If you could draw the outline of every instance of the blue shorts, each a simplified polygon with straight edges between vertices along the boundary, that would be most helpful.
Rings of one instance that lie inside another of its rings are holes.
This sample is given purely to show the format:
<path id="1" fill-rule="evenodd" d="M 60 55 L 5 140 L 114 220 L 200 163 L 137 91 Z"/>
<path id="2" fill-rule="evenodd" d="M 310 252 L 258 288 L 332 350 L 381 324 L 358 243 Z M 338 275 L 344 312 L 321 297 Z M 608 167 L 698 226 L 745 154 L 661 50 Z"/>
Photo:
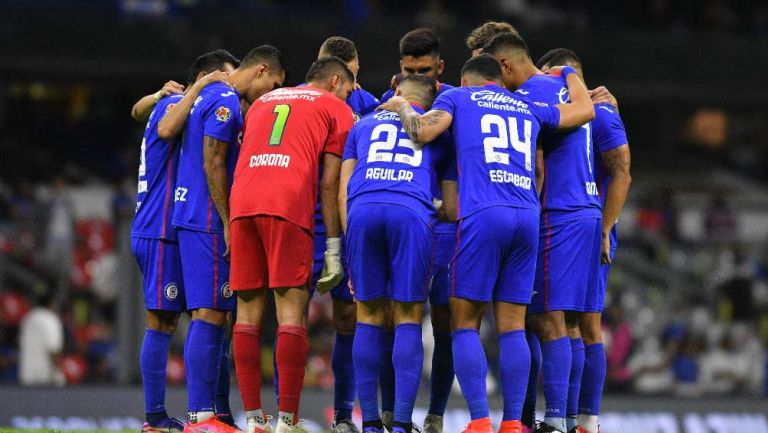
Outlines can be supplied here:
<path id="1" fill-rule="evenodd" d="M 131 244 L 132 250 L 143 276 L 143 280 L 145 307 L 148 310 L 158 310 L 180 312 L 186 310 L 184 287 L 179 246 L 177 242 L 165 240 L 136 237 L 131 237 Z"/>
<path id="2" fill-rule="evenodd" d="M 456 231 L 451 233 L 445 232 L 435 232 L 435 254 L 434 273 L 429 297 L 431 305 L 440 306 L 446 306 L 449 304 L 450 284 L 449 274 L 451 261 L 455 253 L 456 245 Z"/>
<path id="3" fill-rule="evenodd" d="M 588 287 L 586 299 L 584 308 L 584 312 L 595 313 L 603 313 L 606 292 L 609 272 L 612 264 L 601 264 L 598 273 L 598 277 L 596 283 Z M 610 253 L 611 261 L 615 258 L 616 247 L 614 243 L 611 247 Z"/>
<path id="4" fill-rule="evenodd" d="M 312 281 L 310 288 L 310 296 L 311 298 L 316 290 L 317 282 L 321 276 L 322 271 L 325 263 L 324 259 L 324 255 L 326 247 L 326 237 L 324 233 L 315 233 L 314 238 L 314 253 L 313 258 Z M 343 247 L 341 257 L 345 275 L 341 282 L 335 288 L 331 289 L 330 293 L 333 300 L 337 300 L 353 302 L 354 298 L 351 294 L 348 286 L 349 274 L 347 258 Z M 344 243 L 342 237 L 342 244 Z"/>
<path id="5" fill-rule="evenodd" d="M 177 230 L 181 255 L 181 260 L 186 292 L 187 310 L 206 308 L 224 311 L 234 311 L 236 306 L 236 299 L 229 284 L 230 262 L 223 257 L 226 250 L 224 239 L 222 234 L 182 229 Z"/>
<path id="6" fill-rule="evenodd" d="M 481 210 L 461 220 L 457 230 L 457 252 L 452 262 L 451 287 L 451 297 L 483 302 L 497 301 L 520 304 L 530 303 L 536 264 L 537 238 L 539 223 L 539 214 L 538 210 L 501 206 L 493 206 Z"/>
<path id="7" fill-rule="evenodd" d="M 542 226 L 539 236 L 539 248 L 534 292 L 528 312 L 534 314 L 552 311 L 571 311 L 584 312 L 588 287 L 596 286 L 599 270 L 602 233 L 601 218 L 584 218 L 546 227 Z"/>
<path id="8" fill-rule="evenodd" d="M 431 226 L 415 211 L 407 207 L 393 204 L 371 202 L 358 204 L 352 207 L 349 213 L 346 244 L 349 259 L 350 277 L 353 282 L 356 300 L 367 301 L 385 298 L 403 302 L 426 302 L 433 271 L 434 234 Z"/>

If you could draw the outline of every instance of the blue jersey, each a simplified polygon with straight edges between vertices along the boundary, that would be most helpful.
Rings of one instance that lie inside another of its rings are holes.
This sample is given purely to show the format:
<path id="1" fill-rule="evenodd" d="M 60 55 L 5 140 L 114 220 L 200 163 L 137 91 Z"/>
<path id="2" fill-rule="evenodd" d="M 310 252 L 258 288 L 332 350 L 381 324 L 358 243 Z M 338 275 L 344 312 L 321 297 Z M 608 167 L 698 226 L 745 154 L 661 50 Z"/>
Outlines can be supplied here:
<path id="1" fill-rule="evenodd" d="M 226 163 L 230 187 L 239 151 L 239 138 L 243 123 L 238 95 L 234 90 L 222 83 L 213 83 L 204 88 L 195 102 L 186 125 L 179 162 L 173 221 L 174 226 L 210 233 L 223 233 L 223 228 L 221 219 L 209 193 L 206 176 L 203 166 L 203 141 L 206 136 L 228 143 Z"/>
<path id="2" fill-rule="evenodd" d="M 506 206 L 536 210 L 540 209 L 534 178 L 533 164 L 536 140 L 541 129 L 557 129 L 561 115 L 558 108 L 542 103 L 533 104 L 493 82 L 482 86 L 454 88 L 440 95 L 432 106 L 432 110 L 444 110 L 452 115 L 451 133 L 455 142 L 459 179 L 459 218 L 465 218 L 480 210 L 493 206 Z"/>
<path id="3" fill-rule="evenodd" d="M 440 178 L 456 180 L 456 170 L 451 143 L 442 136 L 429 145 L 420 150 L 415 147 L 402 127 L 399 117 L 395 112 L 381 111 L 365 117 L 353 127 L 346 142 L 343 160 L 354 159 L 358 161 L 348 184 L 348 206 L 350 210 L 360 203 L 372 202 L 397 204 L 413 209 L 431 226 L 434 224 L 435 214 L 432 198 L 433 172 L 438 171 Z M 414 107 L 417 112 L 424 113 L 420 107 Z"/>
<path id="4" fill-rule="evenodd" d="M 594 175 L 594 154 L 591 141 L 591 128 L 588 123 L 581 127 L 567 132 L 555 131 L 542 134 L 538 143 L 543 147 L 545 163 L 544 181 L 541 193 L 542 215 L 542 224 L 550 226 L 563 222 L 583 218 L 599 218 L 601 214 L 601 207 Z M 569 96 L 565 78 L 559 75 L 534 75 L 515 92 L 532 101 L 542 102 L 552 105 L 568 103 Z"/>
<path id="5" fill-rule="evenodd" d="M 444 92 L 450 89 L 454 88 L 454 86 L 444 83 L 438 82 L 436 83 L 437 89 L 437 94 L 438 96 Z M 395 92 L 393 89 L 389 89 L 384 93 L 380 99 L 381 103 L 385 102 L 393 97 Z"/>
<path id="6" fill-rule="evenodd" d="M 136 206 L 136 211 L 131 230 L 131 237 L 172 240 L 176 240 L 176 233 L 172 226 L 172 219 L 174 207 L 173 196 L 175 188 L 180 146 L 179 140 L 175 138 L 166 141 L 160 138 L 157 133 L 157 126 L 164 115 L 181 99 L 183 95 L 170 95 L 158 101 L 147 122 L 142 140 L 138 178 L 138 190 Z"/>
<path id="7" fill-rule="evenodd" d="M 619 114 L 614 107 L 608 104 L 602 103 L 595 106 L 595 118 L 591 123 L 592 141 L 594 145 L 594 153 L 599 154 L 627 144 L 628 142 L 624 125 Z M 610 176 L 606 173 L 602 158 L 598 156 L 595 163 L 595 171 L 594 175 L 599 193 L 601 206 L 605 205 L 605 196 L 608 184 L 610 180 Z M 616 227 L 614 224 L 611 234 L 611 243 L 613 246 L 617 245 L 617 240 Z"/>

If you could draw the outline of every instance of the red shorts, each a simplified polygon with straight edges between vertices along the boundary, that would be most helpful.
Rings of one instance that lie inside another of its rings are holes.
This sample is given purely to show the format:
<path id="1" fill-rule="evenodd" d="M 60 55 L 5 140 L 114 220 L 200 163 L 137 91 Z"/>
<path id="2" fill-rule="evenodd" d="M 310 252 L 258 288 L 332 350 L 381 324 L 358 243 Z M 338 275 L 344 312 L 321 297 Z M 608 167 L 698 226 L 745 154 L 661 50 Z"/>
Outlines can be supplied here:
<path id="1" fill-rule="evenodd" d="M 231 239 L 231 259 L 230 284 L 233 291 L 267 288 L 301 287 L 307 284 L 310 278 L 313 260 L 313 238 L 310 232 L 282 218 L 265 215 L 236 218 L 230 223 Z"/>

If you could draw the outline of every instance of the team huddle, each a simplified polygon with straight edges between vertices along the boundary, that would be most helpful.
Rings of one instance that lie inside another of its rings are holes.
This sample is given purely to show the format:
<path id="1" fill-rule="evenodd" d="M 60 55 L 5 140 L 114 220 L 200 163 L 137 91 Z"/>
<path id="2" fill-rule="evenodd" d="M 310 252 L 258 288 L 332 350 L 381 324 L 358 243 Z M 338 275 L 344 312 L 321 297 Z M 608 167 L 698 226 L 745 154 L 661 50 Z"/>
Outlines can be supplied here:
<path id="1" fill-rule="evenodd" d="M 335 330 L 332 366 L 335 377 L 333 433 L 360 432 L 352 420 L 353 401 L 359 401 L 365 433 L 407 433 L 421 431 L 412 418 L 423 367 L 422 321 L 428 300 L 434 339 L 428 414 L 422 425 L 424 433 L 443 433 L 443 420 L 454 377 L 458 380 L 471 420 L 464 433 L 493 433 L 486 388 L 487 362 L 479 331 L 487 304 L 492 303 L 499 346 L 499 363 L 503 410 L 499 433 L 540 432 L 596 433 L 606 365 L 600 327 L 608 271 L 617 245 L 615 224 L 629 189 L 630 150 L 615 98 L 603 87 L 587 90 L 580 60 L 571 50 L 556 48 L 534 63 L 522 36 L 508 23 L 489 21 L 471 32 L 466 41 L 472 55 L 463 66 L 458 87 L 438 81 L 444 67 L 438 36 L 430 28 L 411 31 L 400 40 L 400 71 L 380 100 L 360 87 L 356 79 L 360 66 L 355 43 L 341 36 L 327 38 L 299 87 L 282 88 L 287 73 L 281 51 L 270 45 L 258 46 L 240 60 L 222 49 L 199 56 L 190 68 L 186 87 L 170 80 L 161 90 L 136 102 L 132 116 L 147 123 L 141 148 L 136 216 L 132 228 L 132 247 L 144 277 L 147 327 L 140 355 L 146 417 L 143 432 L 238 432 L 229 406 L 230 344 L 249 433 L 272 432 L 271 418 L 262 411 L 261 326 L 272 290 L 278 324 L 274 354 L 278 433 L 306 433 L 298 416 L 308 354 L 307 317 L 310 298 L 331 292 Z M 182 311 L 192 315 L 184 349 L 188 398 L 188 421 L 172 419 L 164 408 L 167 352 Z M 534 420 L 539 376 L 546 406 L 544 420 Z"/>

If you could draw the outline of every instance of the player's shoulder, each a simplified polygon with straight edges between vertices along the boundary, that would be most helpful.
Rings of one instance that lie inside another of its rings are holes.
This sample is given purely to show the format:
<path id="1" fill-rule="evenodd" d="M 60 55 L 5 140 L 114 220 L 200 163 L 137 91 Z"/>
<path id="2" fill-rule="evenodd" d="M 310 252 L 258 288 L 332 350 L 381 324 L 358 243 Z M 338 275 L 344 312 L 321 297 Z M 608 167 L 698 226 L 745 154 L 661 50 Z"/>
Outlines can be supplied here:
<path id="1" fill-rule="evenodd" d="M 595 105 L 595 119 L 591 122 L 595 125 L 599 127 L 605 125 L 613 124 L 622 122 L 621 118 L 618 112 L 615 107 L 607 103 L 599 103 Z"/>
<path id="2" fill-rule="evenodd" d="M 357 88 L 353 90 L 353 91 L 351 96 L 359 98 L 364 101 L 374 103 L 378 103 L 379 99 L 374 95 L 370 92 L 362 88 Z"/>
<path id="3" fill-rule="evenodd" d="M 448 90 L 455 88 L 455 86 L 442 82 L 438 82 L 437 85 L 437 91 L 438 95 Z"/>

